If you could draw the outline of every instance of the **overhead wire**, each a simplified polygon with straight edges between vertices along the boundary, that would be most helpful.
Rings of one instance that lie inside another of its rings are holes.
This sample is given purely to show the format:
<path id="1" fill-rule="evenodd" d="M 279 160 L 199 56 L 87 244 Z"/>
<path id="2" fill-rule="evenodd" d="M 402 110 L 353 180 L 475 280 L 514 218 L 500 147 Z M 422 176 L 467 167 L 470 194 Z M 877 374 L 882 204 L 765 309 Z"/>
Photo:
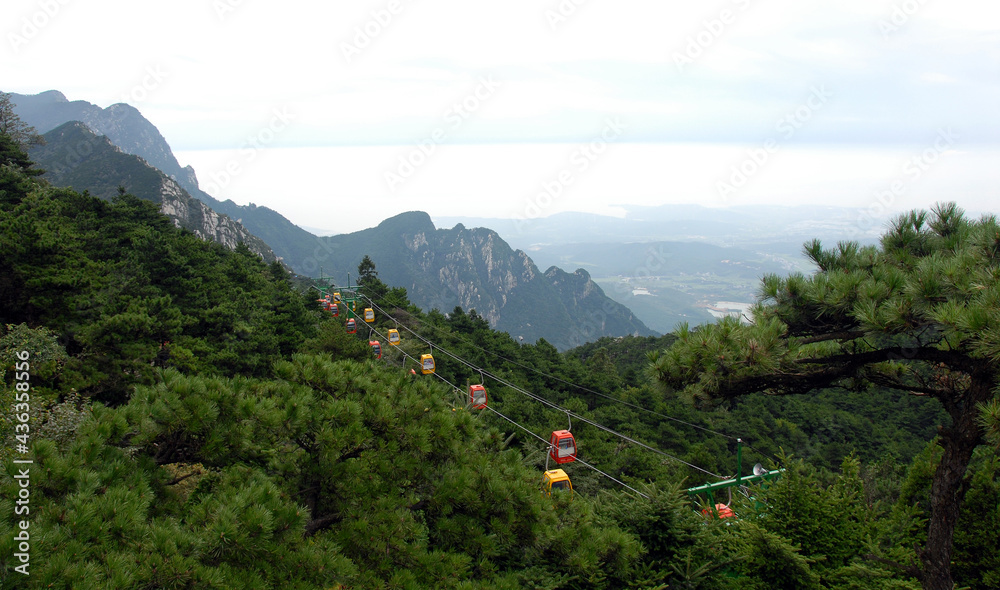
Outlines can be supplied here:
<path id="1" fill-rule="evenodd" d="M 649 414 L 732 440 L 739 438 L 665 414 L 639 406 L 628 401 L 619 399 L 541 371 L 535 368 L 486 349 L 457 335 L 451 334 L 456 338 L 479 350 L 524 369 L 575 388 L 581 391 Z M 441 328 L 415 317 L 416 321 L 438 332 L 444 332 Z M 374 307 L 387 316 L 395 318 L 380 308 L 367 296 L 360 294 Z M 407 329 L 413 334 L 412 330 Z"/>
<path id="2" fill-rule="evenodd" d="M 726 477 L 704 469 L 637 440 L 562 407 L 557 404 L 513 384 L 489 371 L 470 363 L 437 344 L 438 350 L 471 369 L 489 377 L 494 380 L 544 405 L 578 419 L 610 434 L 653 452 L 683 464 L 698 471 L 719 479 L 726 479 Z M 433 349 L 435 345 L 425 338 L 407 326 L 401 325 L 404 329 L 418 339 L 425 343 Z M 362 295 L 369 303 L 387 317 L 395 318 L 380 308 L 369 297 Z"/>

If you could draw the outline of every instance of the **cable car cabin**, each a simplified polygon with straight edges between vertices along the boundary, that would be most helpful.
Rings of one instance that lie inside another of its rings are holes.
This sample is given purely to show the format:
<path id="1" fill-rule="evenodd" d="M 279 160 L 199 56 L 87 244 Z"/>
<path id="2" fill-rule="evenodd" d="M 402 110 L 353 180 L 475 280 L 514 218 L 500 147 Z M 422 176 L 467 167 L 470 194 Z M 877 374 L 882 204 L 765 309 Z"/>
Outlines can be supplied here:
<path id="1" fill-rule="evenodd" d="M 484 385 L 479 384 L 469 386 L 470 403 L 473 409 L 483 409 L 487 407 L 487 393 Z"/>
<path id="2" fill-rule="evenodd" d="M 333 295 L 334 301 L 339 302 L 341 301 L 341 294 L 338 292 L 334 292 Z"/>
<path id="3" fill-rule="evenodd" d="M 356 322 L 354 318 L 349 318 L 346 323 L 347 333 L 352 334 L 356 333 L 357 329 Z"/>
<path id="4" fill-rule="evenodd" d="M 335 317 L 339 316 L 339 308 L 338 304 L 334 303 L 331 303 L 330 311 L 331 311 L 333 317 Z"/>
<path id="5" fill-rule="evenodd" d="M 550 496 L 553 490 L 567 490 L 572 494 L 572 484 L 568 475 L 561 469 L 554 469 L 543 472 L 543 488 L 547 496 Z"/>
<path id="6" fill-rule="evenodd" d="M 399 345 L 400 341 L 400 337 L 399 333 L 397 329 L 388 329 L 388 343 L 394 346 Z"/>
<path id="7" fill-rule="evenodd" d="M 434 373 L 435 369 L 435 362 L 433 356 L 430 354 L 423 354 L 420 358 L 421 370 L 422 374 L 426 375 Z"/>
<path id="8" fill-rule="evenodd" d="M 372 308 L 365 308 L 363 313 L 364 321 L 368 323 L 372 323 L 375 319 L 375 315 Z"/>
<path id="9" fill-rule="evenodd" d="M 380 359 L 382 354 L 381 347 L 380 343 L 376 340 L 368 342 L 376 359 Z"/>
<path id="10" fill-rule="evenodd" d="M 732 509 L 728 505 L 721 503 L 717 503 L 715 506 L 715 511 L 720 519 L 725 518 L 733 518 L 736 516 Z M 713 510 L 710 508 L 704 508 L 701 513 L 707 517 L 713 516 Z"/>
<path id="11" fill-rule="evenodd" d="M 561 464 L 575 461 L 577 452 L 575 440 L 572 434 L 567 430 L 559 430 L 553 432 L 550 439 L 550 456 L 557 464 Z"/>

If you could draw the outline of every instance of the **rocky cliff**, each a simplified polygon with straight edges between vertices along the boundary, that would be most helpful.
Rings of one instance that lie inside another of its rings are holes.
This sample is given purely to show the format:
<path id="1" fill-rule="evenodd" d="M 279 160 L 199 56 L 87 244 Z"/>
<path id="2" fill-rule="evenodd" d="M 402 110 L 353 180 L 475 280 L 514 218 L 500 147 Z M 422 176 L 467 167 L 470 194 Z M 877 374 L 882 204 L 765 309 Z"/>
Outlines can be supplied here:
<path id="1" fill-rule="evenodd" d="M 223 214 L 218 213 L 200 201 L 191 197 L 179 184 L 141 158 L 128 154 L 113 144 L 107 137 L 95 135 L 87 125 L 74 120 L 44 134 L 46 145 L 34 147 L 28 154 L 40 169 L 47 170 L 43 177 L 55 186 L 68 187 L 81 192 L 87 190 L 91 195 L 110 200 L 118 193 L 120 187 L 140 198 L 158 203 L 162 212 L 173 220 L 176 226 L 187 229 L 202 238 L 218 242 L 232 249 L 242 242 L 268 262 L 276 260 L 276 256 L 267 245 L 238 222 Z"/>
<path id="2" fill-rule="evenodd" d="M 562 350 L 605 336 L 648 335 L 655 334 L 623 306 L 609 299 L 583 270 L 570 274 L 555 267 L 542 274 L 526 253 L 513 249 L 493 230 L 485 228 L 467 228 L 460 223 L 451 229 L 436 229 L 426 212 L 409 212 L 385 220 L 377 227 L 349 234 L 327 238 L 330 266 L 336 280 L 342 284 L 364 255 L 368 254 L 376 264 L 380 278 L 389 285 L 406 287 L 411 301 L 425 309 L 436 308 L 448 313 L 457 305 L 466 310 L 474 309 L 494 327 L 531 342 L 543 338 Z"/>
<path id="3" fill-rule="evenodd" d="M 11 94 L 16 114 L 43 134 L 71 121 L 80 121 L 96 134 L 105 136 L 125 153 L 138 156 L 173 180 L 191 196 L 207 205 L 213 210 L 240 222 L 249 231 L 266 242 L 286 265 L 301 273 L 309 274 L 317 270 L 314 262 L 319 238 L 295 225 L 278 213 L 268 208 L 252 205 L 239 205 L 230 200 L 220 201 L 200 189 L 194 170 L 190 167 L 181 167 L 168 144 L 158 129 L 135 108 L 125 104 L 115 104 L 103 109 L 96 105 L 83 100 L 70 101 L 60 92 L 53 90 L 33 95 Z"/>

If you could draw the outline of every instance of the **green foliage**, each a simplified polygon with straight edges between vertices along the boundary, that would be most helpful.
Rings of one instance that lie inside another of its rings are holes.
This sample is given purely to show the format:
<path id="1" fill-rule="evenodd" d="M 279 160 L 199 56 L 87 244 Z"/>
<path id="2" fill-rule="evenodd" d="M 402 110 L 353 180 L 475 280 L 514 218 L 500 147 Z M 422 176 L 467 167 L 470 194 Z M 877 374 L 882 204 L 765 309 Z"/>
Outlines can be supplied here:
<path id="1" fill-rule="evenodd" d="M 331 588 L 743 588 L 748 587 L 913 588 L 912 577 L 882 564 L 913 565 L 913 543 L 924 541 L 929 484 L 939 460 L 931 451 L 905 466 L 948 417 L 930 403 L 876 386 L 793 397 L 747 396 L 700 410 L 655 387 L 646 379 L 646 354 L 673 343 L 696 344 L 719 385 L 743 368 L 730 357 L 755 346 L 763 368 L 774 351 L 790 362 L 830 351 L 830 343 L 808 342 L 783 350 L 777 323 L 753 343 L 738 325 L 723 325 L 728 343 L 688 329 L 664 338 L 607 338 L 564 354 L 545 340 L 526 345 L 495 329 L 476 310 L 422 311 L 409 302 L 406 289 L 382 285 L 370 257 L 358 280 L 381 308 L 373 329 L 400 328 L 404 342 L 373 362 L 365 334 L 352 335 L 293 286 L 280 264 L 266 265 L 245 247 L 232 252 L 176 229 L 152 205 L 122 193 L 109 202 L 39 184 L 29 173 L 31 163 L 9 150 L 7 195 L 0 205 L 0 310 L 11 323 L 0 337 L 0 366 L 10 384 L 11 350 L 32 349 L 33 403 L 32 539 L 46 549 L 28 587 Z M 634 445 L 588 422 L 572 421 L 582 458 L 641 492 L 640 496 L 578 463 L 566 465 L 576 493 L 545 496 L 538 487 L 549 432 L 568 427 L 567 416 L 519 392 L 522 388 L 597 423 L 717 475 L 735 473 L 733 434 L 753 437 L 744 450 L 744 466 L 793 448 L 806 462 L 786 464 L 788 476 L 757 492 L 758 504 L 738 505 L 737 523 L 703 519 L 681 490 L 708 474 Z M 957 578 L 975 589 L 995 586 L 996 523 L 996 461 L 976 459 L 955 554 Z M 900 273 L 879 270 L 879 282 L 831 276 L 821 299 L 843 307 L 850 298 L 838 289 L 859 289 L 871 297 L 887 297 L 889 286 L 908 284 Z M 0 500 L 0 565 L 8 585 L 14 515 L 10 500 Z M 492 413 L 469 410 L 465 386 L 486 381 L 491 407 L 532 432 L 532 436 Z M 870 250 L 845 248 L 836 255 L 812 249 L 826 269 L 842 260 L 862 268 Z M 406 328 L 435 343 L 436 378 L 408 372 L 429 346 Z M 16 497 L 11 464 L 0 477 L 0 499 Z M 776 291 L 802 294 L 812 288 L 804 277 L 792 277 Z M 942 216 L 939 231 L 958 240 L 965 230 Z M 916 232 L 899 233 L 912 252 L 927 253 Z M 515 385 L 507 388 L 483 376 L 477 366 Z M 885 374 L 900 375 L 898 366 L 878 366 Z M 987 327 L 989 312 L 969 319 Z"/>
<path id="2" fill-rule="evenodd" d="M 268 374 L 272 360 L 296 350 L 304 337 L 311 336 L 316 316 L 311 316 L 285 276 L 277 274 L 243 246 L 232 252 L 175 228 L 152 204 L 124 194 L 110 203 L 64 190 L 34 187 L 15 204 L 0 208 L 0 248 L 6 253 L 2 263 L 9 270 L 0 281 L 0 312 L 15 323 L 42 325 L 56 333 L 70 355 L 56 385 L 71 387 L 109 403 L 124 403 L 134 383 L 152 383 L 154 366 L 173 366 L 186 370 L 210 373 L 260 375 Z"/>
<path id="3" fill-rule="evenodd" d="M 682 389 L 685 397 L 708 405 L 754 392 L 782 395 L 815 392 L 832 386 L 860 392 L 886 388 L 936 399 L 951 419 L 942 428 L 939 441 L 943 449 L 930 496 L 926 545 L 920 550 L 923 587 L 929 590 L 951 590 L 953 579 L 950 571 L 952 544 L 966 472 L 975 448 L 982 442 L 983 408 L 996 397 L 1000 376 L 996 364 L 1000 357 L 1000 223 L 992 215 L 971 222 L 954 203 L 936 205 L 932 211 L 914 211 L 896 218 L 877 247 L 846 243 L 825 251 L 817 240 L 805 245 L 805 251 L 820 270 L 811 276 L 764 277 L 751 326 L 729 318 L 700 330 L 679 329 L 677 342 L 663 353 L 651 356 L 652 368 L 661 384 Z"/>

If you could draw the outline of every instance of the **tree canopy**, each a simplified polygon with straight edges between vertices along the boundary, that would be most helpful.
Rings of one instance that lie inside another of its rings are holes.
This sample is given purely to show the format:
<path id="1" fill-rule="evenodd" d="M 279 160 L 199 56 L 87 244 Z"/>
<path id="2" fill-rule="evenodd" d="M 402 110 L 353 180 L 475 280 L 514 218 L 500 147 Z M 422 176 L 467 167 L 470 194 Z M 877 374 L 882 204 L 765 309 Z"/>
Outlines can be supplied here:
<path id="1" fill-rule="evenodd" d="M 928 211 L 914 211 L 897 217 L 877 245 L 863 247 L 854 242 L 842 242 L 832 249 L 824 249 L 818 240 L 805 244 L 805 253 L 819 268 L 813 275 L 767 276 L 762 281 L 760 299 L 753 309 L 752 325 L 732 318 L 694 331 L 682 326 L 672 347 L 650 358 L 657 379 L 699 402 L 727 400 L 756 391 L 776 395 L 811 392 L 834 386 L 854 391 L 887 388 L 938 400 L 951 419 L 940 427 L 938 440 L 943 452 L 933 478 L 927 541 L 919 552 L 919 576 L 925 589 L 952 589 L 951 561 L 953 537 L 963 496 L 968 489 L 965 473 L 976 447 L 983 442 L 983 408 L 997 396 L 1000 347 L 1000 226 L 993 215 L 970 221 L 955 204 L 941 204 Z"/>

